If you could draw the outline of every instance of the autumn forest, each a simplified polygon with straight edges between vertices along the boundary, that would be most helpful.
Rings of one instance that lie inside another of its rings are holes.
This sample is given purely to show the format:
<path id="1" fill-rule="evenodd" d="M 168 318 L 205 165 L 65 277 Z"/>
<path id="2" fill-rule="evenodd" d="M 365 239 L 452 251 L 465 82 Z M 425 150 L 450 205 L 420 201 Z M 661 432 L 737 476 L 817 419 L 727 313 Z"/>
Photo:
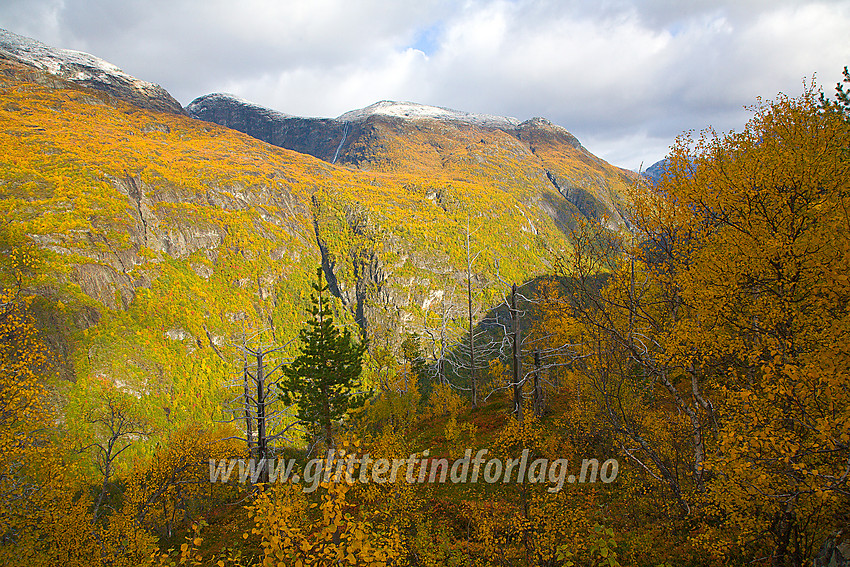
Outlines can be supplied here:
<path id="1" fill-rule="evenodd" d="M 797 95 L 755 101 L 742 131 L 685 133 L 675 142 L 658 181 L 611 166 L 591 154 L 563 129 L 538 119 L 508 129 L 421 119 L 370 119 L 334 163 L 268 144 L 238 131 L 171 111 L 154 109 L 0 58 L 0 564 L 12 566 L 218 565 L 223 567 L 337 565 L 414 566 L 620 566 L 833 565 L 850 542 L 850 293 L 850 76 L 830 94 L 812 81 Z M 448 469 L 465 461 L 471 477 Z"/>

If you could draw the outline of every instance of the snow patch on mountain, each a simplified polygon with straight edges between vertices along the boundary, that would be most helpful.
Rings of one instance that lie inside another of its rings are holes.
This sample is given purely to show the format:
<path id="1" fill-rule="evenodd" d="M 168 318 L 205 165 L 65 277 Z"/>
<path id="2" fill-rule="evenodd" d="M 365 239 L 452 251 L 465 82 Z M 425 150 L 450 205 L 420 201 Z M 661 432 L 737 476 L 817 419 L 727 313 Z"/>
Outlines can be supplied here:
<path id="1" fill-rule="evenodd" d="M 410 102 L 399 102 L 384 100 L 364 108 L 347 112 L 339 116 L 336 120 L 354 122 L 360 122 L 372 116 L 382 116 L 406 119 L 425 119 L 458 122 L 493 128 L 512 128 L 518 126 L 521 122 L 515 118 L 484 114 L 478 114 L 459 111 L 446 108 L 426 105 Z"/>
<path id="2" fill-rule="evenodd" d="M 68 81 L 108 92 L 119 98 L 143 107 L 182 113 L 182 107 L 167 91 L 157 84 L 141 80 L 126 73 L 114 65 L 88 53 L 52 47 L 33 39 L 16 34 L 4 29 L 0 29 L 0 59 L 8 59 L 60 77 Z"/>

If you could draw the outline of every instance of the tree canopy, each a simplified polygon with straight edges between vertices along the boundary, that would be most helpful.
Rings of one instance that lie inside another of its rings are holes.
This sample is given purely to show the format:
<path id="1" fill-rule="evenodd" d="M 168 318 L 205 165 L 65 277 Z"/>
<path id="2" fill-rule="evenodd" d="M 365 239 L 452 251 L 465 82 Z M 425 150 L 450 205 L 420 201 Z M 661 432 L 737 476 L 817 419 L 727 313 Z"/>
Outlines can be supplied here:
<path id="1" fill-rule="evenodd" d="M 823 106 L 813 85 L 797 98 L 780 95 L 775 101 L 757 103 L 752 119 L 741 132 L 682 135 L 673 148 L 661 182 L 635 187 L 633 212 L 634 234 L 628 239 L 590 237 L 589 232 L 576 234 L 576 253 L 562 264 L 574 298 L 559 322 L 584 349 L 576 366 L 612 437 L 633 462 L 672 491 L 682 514 L 702 520 L 698 542 L 706 549 L 737 562 L 769 556 L 773 565 L 798 565 L 822 541 L 847 500 L 850 456 L 850 279 L 850 158 L 850 128 L 842 113 Z M 607 268 L 613 274 L 601 292 L 593 286 L 592 276 Z"/>

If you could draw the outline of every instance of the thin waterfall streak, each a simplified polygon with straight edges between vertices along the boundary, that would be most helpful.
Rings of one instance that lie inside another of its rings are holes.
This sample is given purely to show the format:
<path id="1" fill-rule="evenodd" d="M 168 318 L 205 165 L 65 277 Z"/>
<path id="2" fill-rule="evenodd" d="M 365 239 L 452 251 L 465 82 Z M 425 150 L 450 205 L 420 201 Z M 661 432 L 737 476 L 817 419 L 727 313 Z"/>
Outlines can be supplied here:
<path id="1" fill-rule="evenodd" d="M 332 162 L 333 165 L 336 162 L 340 151 L 347 137 L 349 129 L 349 122 L 345 122 L 344 125 L 343 135 L 341 140 L 335 152 Z"/>

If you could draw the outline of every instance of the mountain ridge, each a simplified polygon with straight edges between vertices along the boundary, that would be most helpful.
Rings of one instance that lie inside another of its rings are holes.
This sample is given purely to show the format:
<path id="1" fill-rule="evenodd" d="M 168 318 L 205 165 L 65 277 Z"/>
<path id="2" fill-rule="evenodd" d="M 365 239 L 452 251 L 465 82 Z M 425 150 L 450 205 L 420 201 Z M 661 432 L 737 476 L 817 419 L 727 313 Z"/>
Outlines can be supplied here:
<path id="1" fill-rule="evenodd" d="M 612 165 L 592 154 L 566 129 L 540 116 L 527 120 L 466 112 L 409 102 L 381 101 L 361 109 L 349 111 L 335 118 L 295 116 L 259 105 L 229 94 L 213 93 L 196 99 L 185 108 L 189 116 L 237 130 L 273 145 L 311 155 L 331 164 L 339 164 L 365 171 L 388 171 L 464 181 L 472 167 L 481 175 L 502 177 L 504 172 L 520 166 L 506 181 L 509 185 L 524 177 L 528 180 L 520 186 L 551 186 L 575 207 L 570 211 L 559 211 L 556 204 L 548 211 L 566 231 L 576 214 L 605 221 L 612 228 L 625 226 L 622 201 L 625 189 L 637 176 L 633 173 Z"/>
<path id="2" fill-rule="evenodd" d="M 183 107 L 160 85 L 139 79 L 128 74 L 109 62 L 88 53 L 49 46 L 37 40 L 16 34 L 0 27 L 0 60 L 8 60 L 47 73 L 72 83 L 106 92 L 120 99 L 142 108 L 184 114 Z"/>
<path id="3" fill-rule="evenodd" d="M 360 109 L 351 110 L 337 117 L 337 120 L 345 121 L 364 121 L 373 116 L 392 117 L 411 120 L 426 119 L 441 121 L 457 122 L 484 127 L 505 129 L 518 126 L 521 121 L 512 117 L 467 112 L 438 106 L 429 105 L 408 101 L 382 100 Z"/>
<path id="4" fill-rule="evenodd" d="M 534 117 L 524 121 L 513 117 L 469 112 L 408 101 L 382 100 L 362 108 L 350 110 L 336 117 L 319 117 L 294 115 L 255 103 L 230 93 L 211 93 L 196 98 L 185 107 L 186 113 L 194 118 L 217 123 L 252 135 L 251 120 L 274 122 L 279 121 L 307 122 L 318 126 L 333 125 L 334 132 L 344 130 L 346 123 L 364 124 L 374 119 L 398 120 L 415 122 L 420 120 L 453 123 L 488 129 L 498 129 L 519 137 L 519 131 L 533 127 L 550 129 L 565 139 L 574 147 L 584 149 L 578 140 L 565 128 L 555 124 L 543 117 Z M 250 115 L 248 121 L 241 121 L 223 110 L 228 109 L 242 109 Z M 285 148 L 284 142 L 264 140 Z M 262 134 L 253 136 L 263 140 Z"/>

